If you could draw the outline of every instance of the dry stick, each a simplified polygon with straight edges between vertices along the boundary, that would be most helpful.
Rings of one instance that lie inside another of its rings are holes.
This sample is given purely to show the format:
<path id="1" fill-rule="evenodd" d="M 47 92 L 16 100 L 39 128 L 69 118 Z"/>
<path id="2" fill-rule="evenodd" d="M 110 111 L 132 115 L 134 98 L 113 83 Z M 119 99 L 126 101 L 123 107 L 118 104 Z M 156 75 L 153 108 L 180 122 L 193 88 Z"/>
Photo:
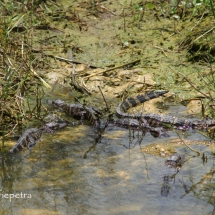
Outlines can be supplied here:
<path id="1" fill-rule="evenodd" d="M 197 71 L 198 75 L 201 76 L 201 81 L 202 79 L 203 81 L 207 86 L 211 84 L 209 83 L 207 83 L 207 82 L 203 76 L 204 75 L 201 75 L 201 73 Z M 212 98 L 210 91 L 207 93 L 211 96 L 209 97 Z M 209 89 L 213 92 L 215 92 L 213 89 Z M 208 77 L 207 79 L 209 81 L 210 81 Z"/>
<path id="2" fill-rule="evenodd" d="M 16 127 L 17 127 L 18 123 L 16 123 L 14 127 L 13 127 L 11 131 L 4 135 L 5 136 L 0 137 L 0 140 L 2 140 L 2 138 L 8 136 L 13 132 Z"/>
<path id="3" fill-rule="evenodd" d="M 35 76 L 41 81 L 46 88 L 50 88 L 51 89 L 52 88 L 45 80 L 40 77 L 36 71 L 35 72 L 32 66 L 30 66 L 27 62 L 26 64 L 30 70 L 33 74 Z"/>
<path id="4" fill-rule="evenodd" d="M 205 14 L 205 12 L 204 12 L 201 17 L 200 20 L 195 24 L 197 25 L 193 25 L 195 26 L 191 29 L 191 31 L 200 23 L 203 18 Z"/>
<path id="5" fill-rule="evenodd" d="M 165 53 L 164 49 L 158 46 L 153 46 L 156 48 L 161 50 L 163 54 L 167 57 L 166 53 Z"/>
<path id="6" fill-rule="evenodd" d="M 73 67 L 72 72 L 70 85 L 74 87 L 76 91 L 78 91 L 87 95 L 91 95 L 90 91 L 84 86 L 84 87 L 79 85 L 79 83 L 74 79 L 76 78 L 75 71 L 76 64 L 73 64 Z M 66 69 L 68 70 L 67 67 Z"/>
<path id="7" fill-rule="evenodd" d="M 57 56 L 55 56 L 43 53 L 46 56 L 54 58 L 58 60 L 69 62 L 71 63 L 82 64 L 88 65 L 91 68 L 98 68 L 100 67 L 89 65 L 87 64 L 79 61 L 67 59 L 68 58 L 64 58 Z M 95 74 L 94 74 L 84 77 L 85 79 L 96 75 L 108 72 L 122 67 L 127 66 L 131 64 L 133 64 L 137 63 L 141 61 L 140 59 L 134 61 L 118 66 L 114 67 L 110 69 L 104 70 L 106 71 L 99 72 Z M 40 50 L 36 50 L 34 49 L 35 52 L 41 52 Z"/>
<path id="8" fill-rule="evenodd" d="M 196 38 L 193 42 L 193 43 L 200 39 L 200 38 L 204 36 L 210 32 L 214 29 L 215 29 L 215 27 L 212 28 L 203 34 Z"/>
<path id="9" fill-rule="evenodd" d="M 70 63 L 83 64 L 87 65 L 87 64 L 79 61 L 69 59 L 60 57 L 59 56 L 47 55 L 48 56 L 54 58 L 58 60 L 65 61 Z M 100 67 L 89 65 L 88 66 L 91 68 L 98 68 Z"/>
<path id="10" fill-rule="evenodd" d="M 107 69 L 107 70 L 92 74 L 85 77 L 84 76 L 85 79 L 91 77 L 101 74 L 114 70 L 122 67 L 127 66 L 131 64 L 136 64 L 134 63 L 140 62 L 140 59 L 134 61 L 118 66 L 114 67 L 110 69 Z"/>
<path id="11" fill-rule="evenodd" d="M 188 78 L 181 73 L 180 72 L 176 72 L 179 74 L 191 85 L 194 89 L 203 95 L 207 98 L 210 99 L 210 97 L 204 93 L 202 92 L 198 89 L 197 90 L 197 86 L 196 88 L 195 86 L 191 81 L 190 82 Z M 174 72 L 175 72 L 170 66 L 169 68 Z"/>
<path id="12" fill-rule="evenodd" d="M 106 111 L 110 110 L 109 109 L 109 107 L 106 101 L 102 91 L 99 85 L 98 87 L 100 91 L 104 101 L 106 105 Z"/>
<path id="13" fill-rule="evenodd" d="M 15 100 L 16 104 L 19 109 L 19 113 L 20 111 L 23 115 L 22 108 L 21 106 L 20 108 L 20 105 L 18 101 L 19 98 L 21 103 L 21 100 L 25 100 L 24 99 L 16 95 L 14 96 L 16 97 Z"/>
<path id="14" fill-rule="evenodd" d="M 75 64 L 72 64 L 73 68 L 72 69 L 72 74 L 71 79 L 73 84 L 75 84 L 75 68 L 76 68 Z"/>
<path id="15" fill-rule="evenodd" d="M 91 93 L 88 89 L 83 79 L 84 78 L 80 78 L 81 83 L 85 89 L 89 92 L 90 95 Z"/>
<path id="16" fill-rule="evenodd" d="M 53 93 L 58 83 L 59 79 L 59 77 L 54 83 L 53 87 L 51 91 L 51 95 Z"/>
<path id="17" fill-rule="evenodd" d="M 96 5 L 103 9 L 104 9 L 109 12 L 113 15 L 117 16 L 115 15 L 117 14 L 113 12 L 104 6 L 100 4 L 102 3 L 96 3 Z"/>
<path id="18" fill-rule="evenodd" d="M 125 16 L 125 12 L 123 7 L 123 20 L 124 28 L 124 32 L 126 32 L 126 27 Z"/>
<path id="19" fill-rule="evenodd" d="M 98 68 L 100 67 L 90 65 L 83 62 L 78 61 L 74 60 L 61 57 L 52 55 L 50 54 L 46 54 L 42 51 L 40 50 L 34 49 L 32 50 L 36 53 L 41 53 L 45 56 L 50 57 L 56 59 L 60 61 L 64 61 L 69 63 L 82 64 L 88 65 L 88 67 L 93 68 Z"/>

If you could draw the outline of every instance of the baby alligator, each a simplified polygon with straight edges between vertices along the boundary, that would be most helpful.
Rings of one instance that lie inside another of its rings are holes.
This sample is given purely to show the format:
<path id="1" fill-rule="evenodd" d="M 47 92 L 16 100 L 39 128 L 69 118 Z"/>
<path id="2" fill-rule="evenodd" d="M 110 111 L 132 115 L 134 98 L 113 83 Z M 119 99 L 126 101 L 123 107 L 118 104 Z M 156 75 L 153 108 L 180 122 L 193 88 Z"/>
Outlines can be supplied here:
<path id="1" fill-rule="evenodd" d="M 31 128 L 26 130 L 18 140 L 17 142 L 10 151 L 10 152 L 15 153 L 22 150 L 24 148 L 28 148 L 28 149 L 36 144 L 36 140 L 37 142 L 42 136 L 44 132 L 51 132 L 54 130 L 58 130 L 66 126 L 67 126 L 68 123 L 66 122 L 59 122 L 61 123 L 55 122 L 50 122 L 39 128 Z"/>
<path id="2" fill-rule="evenodd" d="M 114 124 L 115 126 L 122 127 L 128 129 L 142 131 L 144 134 L 148 132 L 154 137 L 167 136 L 167 134 L 161 129 L 163 128 L 154 128 L 144 123 L 142 123 L 135 119 L 127 118 L 122 118 L 124 119 L 119 119 L 112 121 L 108 122 L 111 124 Z"/>
<path id="3" fill-rule="evenodd" d="M 60 108 L 65 112 L 70 115 L 74 117 L 78 117 L 82 119 L 85 118 L 90 121 L 91 124 L 98 128 L 100 127 L 100 121 L 96 116 L 96 110 L 91 107 L 82 105 L 80 104 L 67 104 L 67 103 L 63 101 L 58 99 L 59 100 L 48 100 L 48 104 L 50 104 Z"/>
<path id="4" fill-rule="evenodd" d="M 11 148 L 10 152 L 14 153 L 19 151 L 26 147 L 29 149 L 31 147 L 37 143 L 35 142 L 41 138 L 43 133 L 43 129 L 31 128 L 29 129 L 27 129 L 19 139 L 12 149 Z"/>
<path id="5" fill-rule="evenodd" d="M 97 114 L 95 109 L 91 107 L 80 105 L 82 104 L 68 104 L 61 100 L 48 100 L 48 103 L 60 108 L 68 114 L 74 117 L 85 117 L 92 124 L 98 129 L 100 129 L 100 120 L 96 117 L 96 113 Z M 143 124 L 145 123 L 140 123 L 137 119 L 123 118 L 125 119 L 120 119 L 108 122 L 111 124 L 113 124 L 119 127 L 129 128 L 132 130 L 140 130 L 145 133 L 149 132 L 155 137 L 162 136 L 160 135 L 165 135 L 166 137 L 166 134 L 162 133 L 162 130 L 160 129 L 153 128 L 148 125 Z"/>
<path id="6" fill-rule="evenodd" d="M 163 183 L 161 189 L 161 196 L 167 197 L 170 191 L 171 186 L 170 183 L 171 182 L 174 180 L 175 181 L 176 174 L 178 173 L 181 167 L 184 162 L 184 156 L 180 156 L 179 154 L 174 154 L 167 158 L 166 162 L 165 160 L 165 165 L 170 168 L 174 168 L 178 171 L 176 173 L 172 174 L 165 174 L 163 177 Z"/>
<path id="7" fill-rule="evenodd" d="M 173 154 L 175 155 L 170 155 L 172 156 L 168 157 L 165 163 L 167 166 L 168 167 L 172 168 L 176 168 L 178 170 L 180 169 L 184 161 L 184 157 L 177 154 Z"/>
<path id="8" fill-rule="evenodd" d="M 162 91 L 152 92 L 147 92 L 146 94 L 142 95 L 138 95 L 137 97 L 133 98 L 129 98 L 124 101 L 118 106 L 116 111 L 117 111 L 118 116 L 123 117 L 135 118 L 144 122 L 146 121 L 149 125 L 154 127 L 158 126 L 162 126 L 167 127 L 170 125 L 174 126 L 174 128 L 179 129 L 187 129 L 191 128 L 198 129 L 202 129 L 213 126 L 215 125 L 215 120 L 211 119 L 203 120 L 194 120 L 190 119 L 178 118 L 173 116 L 160 114 L 130 114 L 125 112 L 130 108 L 134 107 L 141 103 L 145 103 L 144 102 L 163 95 L 167 93 L 169 91 L 165 90 L 160 90 Z"/>

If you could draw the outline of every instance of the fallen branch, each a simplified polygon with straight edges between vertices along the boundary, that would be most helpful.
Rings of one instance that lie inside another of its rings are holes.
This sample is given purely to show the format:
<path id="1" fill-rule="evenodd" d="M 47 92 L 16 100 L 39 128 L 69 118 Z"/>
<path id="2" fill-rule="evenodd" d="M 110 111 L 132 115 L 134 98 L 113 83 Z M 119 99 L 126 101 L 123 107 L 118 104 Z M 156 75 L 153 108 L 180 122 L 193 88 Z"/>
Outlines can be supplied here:
<path id="1" fill-rule="evenodd" d="M 89 65 L 85 63 L 71 59 L 63 58 L 58 56 L 48 55 L 46 56 L 52 57 L 58 60 L 67 62 L 71 63 L 82 64 L 88 65 L 88 67 L 96 69 L 94 68 L 100 68 L 96 66 Z"/>
<path id="2" fill-rule="evenodd" d="M 38 72 L 37 74 L 35 70 L 34 72 L 34 70 L 31 66 L 29 67 L 34 76 L 35 76 L 40 79 L 40 80 L 46 88 L 51 88 L 49 89 L 53 88 L 44 80 L 38 75 Z"/>
<path id="3" fill-rule="evenodd" d="M 215 29 L 215 27 L 212 28 L 203 34 L 196 38 L 193 42 L 193 43 L 200 39 L 202 37 L 209 33 L 214 29 Z"/>
<path id="4" fill-rule="evenodd" d="M 92 68 L 96 69 L 94 68 L 99 68 L 99 67 L 91 65 L 89 65 L 86 63 L 78 61 L 72 59 L 62 58 L 64 57 L 55 56 L 50 54 L 46 54 L 42 51 L 41 50 L 33 49 L 33 52 L 37 53 L 41 53 L 45 56 L 50 57 L 56 59 L 60 61 L 68 62 L 68 63 L 83 64 L 88 65 L 88 67 Z"/>
<path id="5" fill-rule="evenodd" d="M 133 61 L 122 65 L 111 68 L 100 72 L 89 75 L 83 78 L 86 78 L 84 79 L 91 77 L 101 74 L 105 74 L 104 73 L 112 71 L 116 69 L 121 68 L 125 66 L 126 66 L 140 62 L 140 59 Z"/>
<path id="6" fill-rule="evenodd" d="M 195 90 L 203 95 L 208 99 L 211 99 L 208 95 L 199 90 L 188 78 L 181 73 L 180 72 L 176 72 L 179 74 L 192 86 Z M 175 71 L 169 67 L 174 73 Z"/>

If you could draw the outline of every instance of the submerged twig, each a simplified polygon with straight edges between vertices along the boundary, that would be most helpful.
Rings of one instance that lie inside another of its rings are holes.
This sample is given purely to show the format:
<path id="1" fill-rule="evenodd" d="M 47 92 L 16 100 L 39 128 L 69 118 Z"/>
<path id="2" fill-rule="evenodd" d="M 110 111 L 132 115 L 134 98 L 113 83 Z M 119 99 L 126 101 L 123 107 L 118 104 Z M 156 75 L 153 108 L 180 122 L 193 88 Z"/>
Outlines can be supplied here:
<path id="1" fill-rule="evenodd" d="M 109 107 L 104 96 L 102 91 L 99 85 L 98 87 L 100 91 L 104 101 L 106 105 L 106 111 L 110 110 L 109 109 Z"/>
<path id="2" fill-rule="evenodd" d="M 84 154 L 83 158 L 86 159 L 87 158 L 87 154 L 93 149 L 95 148 L 97 144 L 101 141 L 101 136 L 102 138 L 101 134 L 99 134 L 95 141 L 95 143 L 91 146 L 89 148 Z"/>
<path id="3" fill-rule="evenodd" d="M 200 155 L 203 154 L 199 151 L 192 148 L 182 139 L 177 131 L 174 132 L 177 134 L 179 138 L 182 142 L 183 143 L 192 151 L 196 152 L 199 156 Z"/>
<path id="4" fill-rule="evenodd" d="M 148 180 L 149 178 L 149 171 L 148 164 L 145 154 L 144 155 L 143 151 L 141 147 L 141 144 L 139 144 L 141 154 L 143 155 L 145 163 L 145 171 L 147 178 Z"/>

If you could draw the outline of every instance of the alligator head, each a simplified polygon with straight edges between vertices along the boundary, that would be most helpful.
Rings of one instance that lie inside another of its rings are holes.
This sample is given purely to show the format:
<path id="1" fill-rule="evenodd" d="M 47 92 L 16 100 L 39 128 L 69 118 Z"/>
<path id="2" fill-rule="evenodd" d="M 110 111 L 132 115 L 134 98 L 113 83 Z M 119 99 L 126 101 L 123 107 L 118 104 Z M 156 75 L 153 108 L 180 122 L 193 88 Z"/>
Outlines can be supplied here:
<path id="1" fill-rule="evenodd" d="M 47 103 L 51 105 L 53 105 L 57 107 L 63 107 L 67 104 L 65 102 L 59 99 L 55 100 L 47 100 Z"/>

